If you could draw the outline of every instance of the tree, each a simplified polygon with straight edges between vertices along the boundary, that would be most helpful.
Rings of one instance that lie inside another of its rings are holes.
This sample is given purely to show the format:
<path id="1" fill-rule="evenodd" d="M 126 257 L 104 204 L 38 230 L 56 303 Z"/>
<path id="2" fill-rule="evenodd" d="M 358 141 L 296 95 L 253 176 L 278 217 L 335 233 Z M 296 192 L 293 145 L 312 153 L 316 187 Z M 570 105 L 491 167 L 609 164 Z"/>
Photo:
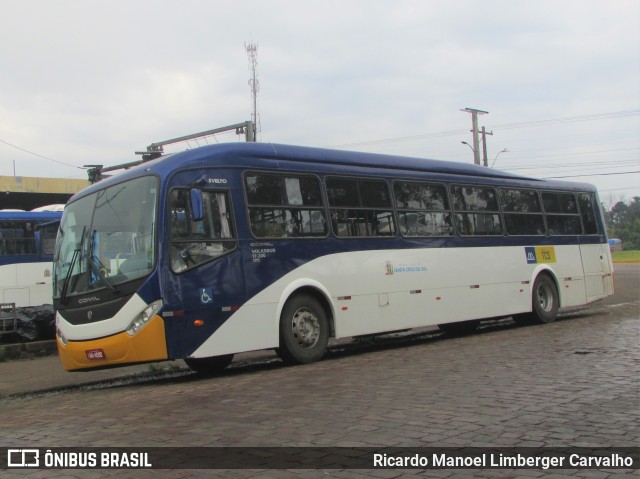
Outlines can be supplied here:
<path id="1" fill-rule="evenodd" d="M 611 209 L 605 213 L 608 225 L 609 235 L 610 238 L 618 238 L 622 240 L 624 248 L 628 250 L 640 249 L 640 196 L 635 196 L 628 204 L 621 201 L 617 202 Z"/>

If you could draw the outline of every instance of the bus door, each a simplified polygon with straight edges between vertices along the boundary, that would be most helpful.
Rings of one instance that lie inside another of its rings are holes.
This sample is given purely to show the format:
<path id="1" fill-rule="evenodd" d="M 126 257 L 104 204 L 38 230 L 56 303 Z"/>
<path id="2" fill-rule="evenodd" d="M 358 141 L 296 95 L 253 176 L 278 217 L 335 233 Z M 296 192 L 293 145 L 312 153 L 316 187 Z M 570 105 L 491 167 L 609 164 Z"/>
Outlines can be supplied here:
<path id="1" fill-rule="evenodd" d="M 585 280 L 585 285 L 587 302 L 596 300 L 613 293 L 612 270 L 608 243 L 580 243 L 580 250 Z M 577 196 L 581 219 L 584 230 L 584 234 L 583 239 L 588 238 L 600 238 L 595 211 L 596 202 L 593 194 L 589 193 L 578 193 Z"/>
<path id="2" fill-rule="evenodd" d="M 593 244 L 589 245 L 580 245 L 580 249 L 582 258 L 582 263 L 584 271 L 586 294 L 588 302 L 596 300 L 613 293 L 612 272 L 609 256 L 608 245 L 604 244 Z"/>

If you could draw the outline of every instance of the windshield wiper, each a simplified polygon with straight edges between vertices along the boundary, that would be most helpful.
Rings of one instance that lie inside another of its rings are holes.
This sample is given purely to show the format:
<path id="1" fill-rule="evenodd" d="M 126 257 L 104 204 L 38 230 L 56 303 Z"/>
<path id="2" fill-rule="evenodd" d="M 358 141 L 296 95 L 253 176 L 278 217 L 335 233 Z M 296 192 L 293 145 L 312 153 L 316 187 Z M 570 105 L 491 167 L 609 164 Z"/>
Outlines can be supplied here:
<path id="1" fill-rule="evenodd" d="M 82 247 L 86 230 L 86 226 L 84 225 L 79 244 L 79 247 L 74 250 L 69 267 L 68 271 L 63 283 L 60 299 L 61 303 L 65 304 L 67 299 L 67 295 L 68 289 L 75 264 L 80 254 Z"/>

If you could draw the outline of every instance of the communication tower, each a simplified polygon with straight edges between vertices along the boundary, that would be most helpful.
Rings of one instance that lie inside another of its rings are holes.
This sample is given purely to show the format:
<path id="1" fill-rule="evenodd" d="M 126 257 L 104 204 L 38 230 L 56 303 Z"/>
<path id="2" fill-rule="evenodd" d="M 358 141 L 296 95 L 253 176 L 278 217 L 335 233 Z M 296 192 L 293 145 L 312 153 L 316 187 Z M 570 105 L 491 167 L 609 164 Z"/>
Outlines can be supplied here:
<path id="1" fill-rule="evenodd" d="M 257 73 L 256 69 L 257 65 L 257 53 L 258 47 L 257 43 L 252 43 L 246 44 L 245 42 L 245 47 L 249 60 L 250 78 L 248 82 L 251 90 L 252 100 L 252 107 L 251 120 L 255 128 L 256 133 L 261 130 L 257 109 L 257 94 L 259 90 L 259 82 L 257 78 Z"/>

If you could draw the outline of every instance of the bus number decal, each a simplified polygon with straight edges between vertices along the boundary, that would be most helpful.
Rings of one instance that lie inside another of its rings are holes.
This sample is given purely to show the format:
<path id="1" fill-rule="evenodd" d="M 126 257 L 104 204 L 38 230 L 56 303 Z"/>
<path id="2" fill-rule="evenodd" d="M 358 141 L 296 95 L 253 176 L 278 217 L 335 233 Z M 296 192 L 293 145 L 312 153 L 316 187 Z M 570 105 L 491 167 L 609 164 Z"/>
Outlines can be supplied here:
<path id="1" fill-rule="evenodd" d="M 272 243 L 251 243 L 251 252 L 252 262 L 256 263 L 260 263 L 264 259 L 275 253 L 276 253 L 276 249 Z"/>
<path id="2" fill-rule="evenodd" d="M 554 247 L 525 247 L 525 251 L 526 259 L 528 264 L 537 264 L 556 263 L 556 259 Z"/>

